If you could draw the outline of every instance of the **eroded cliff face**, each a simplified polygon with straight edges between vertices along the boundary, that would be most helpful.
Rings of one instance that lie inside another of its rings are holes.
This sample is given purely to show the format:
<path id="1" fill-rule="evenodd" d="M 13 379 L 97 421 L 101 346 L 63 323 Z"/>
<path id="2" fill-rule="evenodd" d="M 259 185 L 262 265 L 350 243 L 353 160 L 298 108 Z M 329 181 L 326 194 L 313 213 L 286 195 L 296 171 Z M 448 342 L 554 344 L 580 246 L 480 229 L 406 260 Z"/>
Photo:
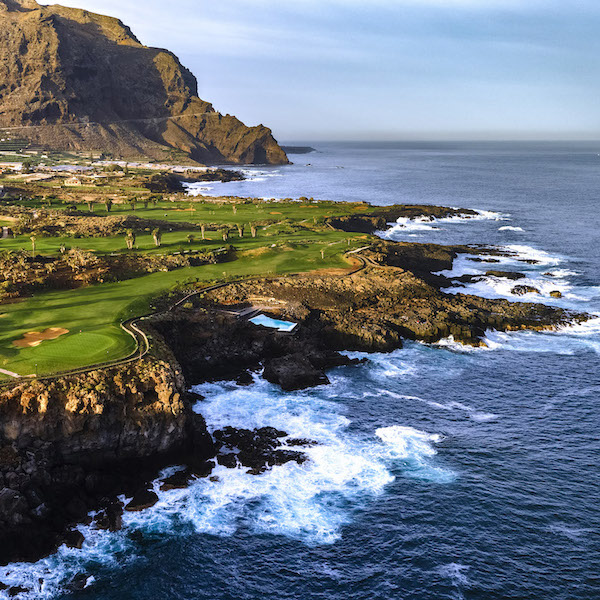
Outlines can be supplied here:
<path id="1" fill-rule="evenodd" d="M 0 394 L 0 439 L 19 448 L 26 445 L 33 439 L 52 444 L 65 461 L 102 461 L 155 454 L 170 450 L 176 442 L 182 440 L 187 417 L 187 410 L 182 398 L 184 383 L 178 368 L 161 361 L 144 361 L 136 365 L 110 371 L 94 371 L 87 374 L 50 381 L 34 381 L 18 385 Z"/>
<path id="2" fill-rule="evenodd" d="M 0 0 L 0 128 L 12 128 L 11 133 L 43 146 L 61 150 L 103 150 L 125 157 L 147 156 L 165 160 L 175 150 L 198 162 L 265 163 L 278 164 L 287 163 L 287 157 L 266 126 L 248 127 L 234 117 L 218 113 L 210 104 L 197 97 L 197 80 L 170 51 L 143 46 L 125 25 L 117 19 L 59 5 L 40 6 L 33 0 Z"/>
<path id="3" fill-rule="evenodd" d="M 149 359 L 118 368 L 47 381 L 30 381 L 0 392 L 0 536 L 3 542 L 0 546 L 0 563 L 22 559 L 35 559 L 62 543 L 69 524 L 81 521 L 92 508 L 102 508 L 103 499 L 128 491 L 132 494 L 156 473 L 158 467 L 171 461 L 190 460 L 202 461 L 214 454 L 212 442 L 202 418 L 192 411 L 192 399 L 186 396 L 184 380 L 176 361 Z"/>

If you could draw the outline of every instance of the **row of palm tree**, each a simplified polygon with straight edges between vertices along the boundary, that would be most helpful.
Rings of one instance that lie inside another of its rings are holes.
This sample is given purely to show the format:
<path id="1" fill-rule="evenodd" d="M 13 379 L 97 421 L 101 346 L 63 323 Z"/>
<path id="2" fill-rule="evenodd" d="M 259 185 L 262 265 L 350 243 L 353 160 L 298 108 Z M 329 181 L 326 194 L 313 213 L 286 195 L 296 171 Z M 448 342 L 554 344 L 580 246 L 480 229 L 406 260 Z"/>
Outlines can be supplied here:
<path id="1" fill-rule="evenodd" d="M 152 196 L 141 199 L 137 198 L 133 198 L 128 201 L 132 211 L 135 211 L 138 204 L 141 202 L 144 208 L 147 209 L 151 203 L 155 207 L 158 205 L 159 198 L 155 196 Z M 110 213 L 114 204 L 114 200 L 107 198 L 102 201 L 104 205 L 107 213 Z M 89 212 L 93 213 L 97 202 L 93 200 L 86 201 Z"/>
<path id="2" fill-rule="evenodd" d="M 125 234 L 125 239 L 127 247 L 130 251 L 135 247 L 136 235 L 132 229 L 128 229 Z M 162 233 L 160 228 L 155 228 L 152 232 L 152 236 L 156 247 L 160 247 L 162 243 Z M 223 241 L 227 242 L 230 236 L 231 228 L 230 226 L 223 226 L 220 230 Z M 201 232 L 201 239 L 206 240 L 206 225 L 203 223 L 199 225 Z M 240 238 L 244 237 L 245 227 L 242 225 L 236 225 L 237 231 Z M 250 224 L 251 234 L 254 239 L 257 235 L 257 228 L 254 224 Z M 191 244 L 195 241 L 196 237 L 195 235 L 190 233 L 186 237 L 187 242 Z"/>

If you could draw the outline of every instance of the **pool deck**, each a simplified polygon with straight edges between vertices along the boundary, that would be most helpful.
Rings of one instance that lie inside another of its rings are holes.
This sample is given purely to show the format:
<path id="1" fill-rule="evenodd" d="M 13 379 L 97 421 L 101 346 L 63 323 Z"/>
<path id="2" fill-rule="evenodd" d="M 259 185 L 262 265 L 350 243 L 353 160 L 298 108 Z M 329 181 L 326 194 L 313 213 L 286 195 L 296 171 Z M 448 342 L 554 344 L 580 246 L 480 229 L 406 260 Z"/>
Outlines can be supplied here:
<path id="1" fill-rule="evenodd" d="M 251 322 L 255 318 L 260 317 L 262 313 L 276 310 L 281 308 L 281 303 L 275 302 L 271 305 L 264 304 L 258 305 L 253 305 L 241 308 L 220 309 L 219 312 L 232 316 L 238 319 L 246 320 Z M 287 331 L 269 327 L 268 326 L 254 323 L 257 326 L 261 326 L 270 329 L 273 333 L 277 333 L 285 335 L 293 335 L 299 328 L 299 324 L 295 323 L 293 329 Z"/>

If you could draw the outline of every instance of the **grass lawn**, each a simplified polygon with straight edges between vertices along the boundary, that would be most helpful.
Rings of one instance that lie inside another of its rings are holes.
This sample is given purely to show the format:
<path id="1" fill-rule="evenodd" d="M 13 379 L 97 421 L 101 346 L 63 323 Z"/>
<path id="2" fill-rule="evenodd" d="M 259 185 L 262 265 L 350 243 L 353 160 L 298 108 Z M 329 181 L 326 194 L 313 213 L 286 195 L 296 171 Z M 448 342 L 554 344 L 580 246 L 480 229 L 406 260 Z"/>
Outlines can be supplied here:
<path id="1" fill-rule="evenodd" d="M 134 253 L 150 254 L 148 253 L 169 254 L 176 252 L 194 250 L 210 251 L 230 244 L 239 250 L 253 249 L 267 245 L 287 243 L 321 243 L 342 242 L 348 239 L 356 239 L 359 235 L 326 229 L 319 231 L 301 229 L 297 231 L 282 231 L 278 225 L 258 227 L 257 238 L 252 238 L 248 229 L 244 232 L 244 237 L 240 238 L 236 229 L 231 231 L 228 241 L 223 241 L 221 232 L 214 230 L 206 230 L 206 239 L 202 241 L 200 230 L 163 232 L 161 246 L 157 248 L 151 233 L 137 233 Z M 57 237 L 46 237 L 36 236 L 36 253 L 43 255 L 58 255 L 62 244 L 68 249 L 77 248 L 91 251 L 99 255 L 128 252 L 126 248 L 125 235 L 118 236 L 87 238 Z M 32 246 L 29 234 L 0 240 L 0 250 L 22 250 L 31 251 Z M 194 240 L 190 243 L 186 237 L 194 234 Z"/>
<path id="2" fill-rule="evenodd" d="M 292 235 L 293 245 L 288 238 L 275 236 L 271 239 L 278 247 L 265 246 L 265 239 L 243 239 L 242 244 L 234 243 L 243 247 L 238 259 L 227 263 L 186 268 L 166 273 L 156 273 L 117 283 L 106 283 L 76 290 L 44 292 L 15 303 L 0 305 L 0 368 L 23 375 L 52 373 L 124 357 L 134 349 L 134 340 L 119 327 L 119 323 L 128 318 L 149 312 L 152 299 L 172 289 L 178 284 L 220 280 L 232 276 L 245 276 L 306 271 L 322 268 L 348 267 L 342 255 L 348 248 L 349 235 L 341 232 L 330 230 L 322 232 L 298 232 Z M 18 349 L 12 344 L 28 332 L 45 330 L 52 327 L 66 328 L 70 332 L 52 341 L 45 341 L 36 347 Z M 118 241 L 122 249 L 122 238 L 95 238 L 88 240 L 74 240 L 69 237 L 69 242 L 90 242 L 95 250 L 107 252 Z M 54 251 L 59 238 L 43 238 L 38 241 L 39 252 Z M 364 244 L 364 240 L 354 236 L 350 246 L 355 247 Z M 150 245 L 152 240 L 141 237 L 140 245 Z M 166 242 L 178 244 L 179 240 L 170 240 L 168 234 L 163 237 Z M 262 246 L 264 251 L 252 252 Z M 325 258 L 320 257 L 323 249 Z"/>
<path id="3" fill-rule="evenodd" d="M 98 216 L 134 216 L 146 219 L 152 219 L 182 223 L 232 225 L 242 224 L 248 226 L 252 223 L 263 221 L 280 221 L 288 219 L 300 223 L 314 223 L 314 219 L 321 219 L 331 216 L 338 216 L 356 213 L 368 213 L 378 209 L 365 204 L 351 203 L 317 202 L 312 203 L 284 202 L 236 203 L 236 213 L 233 205 L 229 203 L 208 202 L 201 199 L 177 201 L 159 201 L 155 207 L 151 204 L 145 209 L 142 202 L 137 203 L 135 212 L 128 203 L 114 203 L 109 214 L 102 202 L 95 203 L 94 214 Z M 43 208 L 48 206 L 42 202 L 34 200 L 25 200 L 18 203 L 29 208 Z M 61 210 L 68 206 L 61 201 L 54 200 L 51 208 Z M 82 211 L 88 209 L 84 203 L 79 206 Z"/>

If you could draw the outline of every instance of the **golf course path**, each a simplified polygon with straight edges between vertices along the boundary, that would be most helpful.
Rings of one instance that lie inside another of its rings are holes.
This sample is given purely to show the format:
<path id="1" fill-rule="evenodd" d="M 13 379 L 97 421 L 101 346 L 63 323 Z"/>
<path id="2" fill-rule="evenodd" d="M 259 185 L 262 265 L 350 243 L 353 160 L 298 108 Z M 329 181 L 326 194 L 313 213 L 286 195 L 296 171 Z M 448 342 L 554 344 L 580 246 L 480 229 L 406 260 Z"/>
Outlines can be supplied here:
<path id="1" fill-rule="evenodd" d="M 1 373 L 10 377 L 14 378 L 18 378 L 22 377 L 20 375 L 10 371 L 5 370 L 0 368 L 0 373 Z"/>

